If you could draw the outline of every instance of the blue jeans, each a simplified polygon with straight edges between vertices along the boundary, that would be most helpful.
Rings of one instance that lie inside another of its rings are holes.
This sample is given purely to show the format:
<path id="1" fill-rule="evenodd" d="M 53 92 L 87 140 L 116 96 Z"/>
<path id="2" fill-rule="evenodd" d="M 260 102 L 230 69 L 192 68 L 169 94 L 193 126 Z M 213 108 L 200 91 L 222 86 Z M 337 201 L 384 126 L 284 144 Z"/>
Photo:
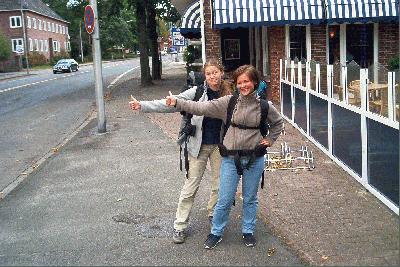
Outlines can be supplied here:
<path id="1" fill-rule="evenodd" d="M 233 157 L 223 157 L 221 162 L 220 181 L 218 200 L 214 210 L 211 233 L 215 235 L 222 236 L 224 229 L 227 224 L 231 207 L 234 201 L 238 184 L 240 178 L 237 172 Z M 243 210 L 242 215 L 242 233 L 254 233 L 255 228 L 258 203 L 257 194 L 261 176 L 264 169 L 264 157 L 257 157 L 249 169 L 244 169 L 242 180 Z M 241 157 L 242 166 L 246 166 L 250 157 Z"/>

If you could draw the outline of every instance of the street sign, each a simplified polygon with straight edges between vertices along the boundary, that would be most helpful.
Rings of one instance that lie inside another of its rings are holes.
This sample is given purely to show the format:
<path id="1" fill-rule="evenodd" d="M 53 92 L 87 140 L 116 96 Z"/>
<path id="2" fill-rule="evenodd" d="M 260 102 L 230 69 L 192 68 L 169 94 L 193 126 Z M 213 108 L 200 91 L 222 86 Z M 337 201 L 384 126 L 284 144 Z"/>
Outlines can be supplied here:
<path id="1" fill-rule="evenodd" d="M 181 35 L 180 30 L 179 28 L 173 28 L 171 29 L 172 39 L 172 45 L 175 46 L 185 46 L 185 38 Z"/>
<path id="2" fill-rule="evenodd" d="M 94 32 L 95 26 L 95 17 L 93 7 L 92 9 L 91 5 L 87 5 L 85 8 L 84 15 L 84 20 L 85 28 L 88 34 L 92 34 Z"/>
<path id="3" fill-rule="evenodd" d="M 24 52 L 24 46 L 22 45 L 16 45 L 16 50 L 15 50 L 17 54 L 23 54 Z"/>

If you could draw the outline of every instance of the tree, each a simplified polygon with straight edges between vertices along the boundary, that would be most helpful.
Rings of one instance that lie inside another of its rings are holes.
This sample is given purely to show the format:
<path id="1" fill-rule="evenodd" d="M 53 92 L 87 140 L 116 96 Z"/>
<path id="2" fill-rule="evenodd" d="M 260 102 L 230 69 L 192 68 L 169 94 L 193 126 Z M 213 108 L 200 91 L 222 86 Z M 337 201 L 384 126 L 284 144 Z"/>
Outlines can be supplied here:
<path id="1" fill-rule="evenodd" d="M 0 61 L 4 61 L 10 58 L 11 54 L 12 54 L 10 41 L 0 32 Z"/>
<path id="2" fill-rule="evenodd" d="M 156 15 L 156 11 L 155 7 L 156 1 L 148 1 L 147 4 L 146 9 L 148 17 L 147 24 L 149 40 L 150 40 L 150 50 L 152 58 L 152 78 L 155 80 L 160 80 L 161 78 L 161 64 L 159 56 L 158 36 L 157 31 Z"/>

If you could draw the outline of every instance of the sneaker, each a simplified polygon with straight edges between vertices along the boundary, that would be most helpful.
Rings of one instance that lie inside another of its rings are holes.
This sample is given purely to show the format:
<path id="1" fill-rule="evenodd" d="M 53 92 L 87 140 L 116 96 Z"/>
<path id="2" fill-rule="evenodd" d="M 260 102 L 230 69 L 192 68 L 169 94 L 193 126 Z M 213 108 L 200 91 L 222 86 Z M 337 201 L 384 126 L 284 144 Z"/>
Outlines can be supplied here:
<path id="1" fill-rule="evenodd" d="M 207 249 L 212 249 L 217 246 L 218 243 L 221 242 L 222 238 L 221 236 L 213 235 L 214 234 L 209 234 L 207 239 L 204 244 L 204 248 Z"/>
<path id="2" fill-rule="evenodd" d="M 208 216 L 209 222 L 212 226 L 212 224 L 213 216 Z"/>
<path id="3" fill-rule="evenodd" d="M 175 230 L 173 236 L 173 242 L 176 244 L 180 244 L 185 242 L 186 237 L 186 233 L 182 230 Z"/>
<path id="4" fill-rule="evenodd" d="M 254 247 L 256 244 L 256 240 L 253 234 L 251 233 L 244 233 L 243 236 L 243 240 L 244 244 L 248 247 Z"/>

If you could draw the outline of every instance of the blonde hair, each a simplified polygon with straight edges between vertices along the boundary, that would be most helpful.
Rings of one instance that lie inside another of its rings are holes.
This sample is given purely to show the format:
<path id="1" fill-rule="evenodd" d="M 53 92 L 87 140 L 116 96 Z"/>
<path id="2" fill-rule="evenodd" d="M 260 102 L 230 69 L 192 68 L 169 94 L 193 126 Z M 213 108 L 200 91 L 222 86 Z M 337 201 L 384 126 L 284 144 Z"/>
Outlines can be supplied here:
<path id="1" fill-rule="evenodd" d="M 233 84 L 221 78 L 220 93 L 220 97 L 227 95 L 231 95 L 233 90 Z M 224 68 L 219 59 L 215 58 L 209 58 L 205 63 L 203 67 L 203 73 L 204 73 L 206 68 L 212 66 L 217 68 L 222 72 L 224 72 Z"/>

